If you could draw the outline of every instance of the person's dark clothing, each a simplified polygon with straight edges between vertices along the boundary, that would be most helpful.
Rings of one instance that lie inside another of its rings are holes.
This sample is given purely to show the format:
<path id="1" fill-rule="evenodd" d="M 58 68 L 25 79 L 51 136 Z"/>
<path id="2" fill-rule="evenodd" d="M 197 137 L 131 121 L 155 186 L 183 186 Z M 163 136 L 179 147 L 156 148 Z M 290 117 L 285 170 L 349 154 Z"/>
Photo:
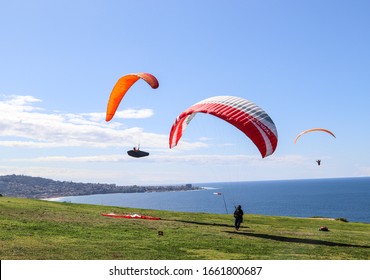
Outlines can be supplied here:
<path id="1" fill-rule="evenodd" d="M 242 210 L 240 205 L 238 205 L 238 206 L 234 212 L 235 223 L 234 226 L 235 224 L 235 229 L 239 231 L 240 225 L 243 221 L 243 210 Z"/>

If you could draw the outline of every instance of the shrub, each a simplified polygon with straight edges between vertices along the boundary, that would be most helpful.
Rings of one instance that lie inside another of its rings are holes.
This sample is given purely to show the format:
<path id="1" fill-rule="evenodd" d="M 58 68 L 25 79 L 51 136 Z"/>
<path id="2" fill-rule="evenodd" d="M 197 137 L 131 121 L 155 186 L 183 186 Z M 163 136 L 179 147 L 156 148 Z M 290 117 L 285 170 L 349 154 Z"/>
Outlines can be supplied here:
<path id="1" fill-rule="evenodd" d="M 344 222 L 348 222 L 349 221 L 345 218 L 336 218 L 335 220 Z"/>

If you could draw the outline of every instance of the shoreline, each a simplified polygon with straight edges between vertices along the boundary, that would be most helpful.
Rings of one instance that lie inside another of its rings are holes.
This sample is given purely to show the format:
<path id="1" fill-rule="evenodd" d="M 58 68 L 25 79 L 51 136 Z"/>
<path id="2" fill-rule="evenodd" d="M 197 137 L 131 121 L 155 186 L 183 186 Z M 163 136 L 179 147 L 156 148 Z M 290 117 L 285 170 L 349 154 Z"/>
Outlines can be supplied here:
<path id="1" fill-rule="evenodd" d="M 199 188 L 189 189 L 169 190 L 148 191 L 142 192 L 122 192 L 102 193 L 94 193 L 88 194 L 74 195 L 60 196 L 54 197 L 34 198 L 35 199 L 49 201 L 54 201 L 58 202 L 57 199 L 61 199 L 73 197 L 91 196 L 98 195 L 105 195 L 112 194 L 110 195 L 119 194 L 136 194 L 155 193 L 175 192 L 185 192 L 200 191 L 208 189 L 209 188 L 197 187 Z"/>
<path id="2" fill-rule="evenodd" d="M 26 198 L 45 199 L 74 196 L 105 194 L 116 193 L 140 193 L 153 192 L 176 191 L 186 191 L 203 189 L 200 187 L 194 186 L 191 184 L 173 185 L 145 186 L 131 185 L 121 186 L 115 184 L 99 183 L 78 183 L 70 181 L 57 181 L 40 177 L 36 177 L 21 175 L 7 175 L 3 176 L 0 176 L 0 193 L 2 196 L 21 197 Z"/>

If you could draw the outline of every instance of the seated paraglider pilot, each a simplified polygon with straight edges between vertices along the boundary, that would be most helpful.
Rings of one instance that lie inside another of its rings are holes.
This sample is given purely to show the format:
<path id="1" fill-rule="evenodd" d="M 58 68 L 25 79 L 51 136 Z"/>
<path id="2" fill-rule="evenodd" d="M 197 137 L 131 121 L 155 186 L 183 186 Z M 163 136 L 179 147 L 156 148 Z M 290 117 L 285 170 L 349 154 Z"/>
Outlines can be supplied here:
<path id="1" fill-rule="evenodd" d="M 319 166 L 321 164 L 321 160 L 318 160 L 316 161 Z"/>

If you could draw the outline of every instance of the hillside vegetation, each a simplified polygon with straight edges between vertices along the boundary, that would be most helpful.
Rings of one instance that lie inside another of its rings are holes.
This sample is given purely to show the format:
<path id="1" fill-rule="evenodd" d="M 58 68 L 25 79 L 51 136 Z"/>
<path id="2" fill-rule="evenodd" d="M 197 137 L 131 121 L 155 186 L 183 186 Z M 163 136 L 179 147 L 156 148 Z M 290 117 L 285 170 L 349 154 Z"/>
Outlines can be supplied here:
<path id="1" fill-rule="evenodd" d="M 233 215 L 198 213 L 187 213 L 102 206 L 52 202 L 33 199 L 4 197 L 0 197 L 0 258 L 16 260 L 21 259 L 33 260 L 54 259 L 108 260 L 119 259 L 142 260 L 190 260 L 245 259 L 268 260 L 302 260 L 316 259 L 335 260 L 370 259 L 370 224 L 358 223 L 347 223 L 340 221 L 312 218 L 275 217 L 258 215 L 245 215 L 245 221 L 239 231 L 233 229 Z M 105 217 L 100 214 L 112 212 L 122 214 L 136 214 L 160 217 L 161 220 L 125 219 Z M 328 226 L 329 232 L 317 230 L 321 226 Z"/>
<path id="2" fill-rule="evenodd" d="M 193 186 L 190 184 L 182 185 L 148 186 L 139 186 L 135 185 L 129 186 L 117 186 L 116 184 L 71 182 L 63 181 L 56 181 L 51 179 L 21 175 L 16 175 L 8 175 L 0 176 L 0 194 L 6 196 L 26 198 L 36 198 L 40 199 L 47 198 L 69 196 L 75 196 L 96 194 L 119 193 L 132 193 L 173 191 L 196 190 L 201 188 Z"/>

